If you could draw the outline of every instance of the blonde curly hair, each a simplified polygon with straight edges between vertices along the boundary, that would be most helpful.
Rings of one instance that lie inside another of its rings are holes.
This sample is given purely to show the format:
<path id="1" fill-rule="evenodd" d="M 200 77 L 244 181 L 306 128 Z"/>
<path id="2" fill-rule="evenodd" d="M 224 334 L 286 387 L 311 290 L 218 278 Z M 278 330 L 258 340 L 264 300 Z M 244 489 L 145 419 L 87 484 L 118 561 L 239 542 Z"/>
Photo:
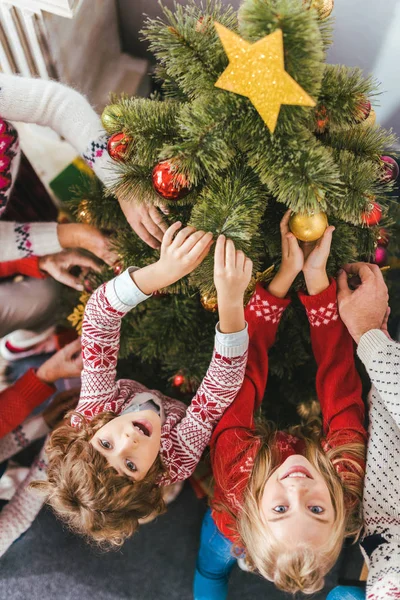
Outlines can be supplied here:
<path id="1" fill-rule="evenodd" d="M 136 481 L 117 473 L 114 468 L 110 467 L 105 459 L 90 443 L 95 432 L 117 416 L 114 412 L 102 412 L 89 422 L 77 412 L 67 415 L 65 423 L 53 431 L 46 449 L 49 462 L 47 473 L 47 481 L 32 482 L 31 487 L 43 493 L 46 497 L 46 501 L 71 530 L 84 536 L 88 542 L 93 542 L 104 549 L 118 548 L 137 530 L 140 520 L 152 515 L 164 513 L 165 509 L 161 488 L 157 484 L 158 479 L 166 472 L 159 455 L 144 479 Z M 69 419 L 73 414 L 80 418 L 80 425 L 72 426 Z"/>

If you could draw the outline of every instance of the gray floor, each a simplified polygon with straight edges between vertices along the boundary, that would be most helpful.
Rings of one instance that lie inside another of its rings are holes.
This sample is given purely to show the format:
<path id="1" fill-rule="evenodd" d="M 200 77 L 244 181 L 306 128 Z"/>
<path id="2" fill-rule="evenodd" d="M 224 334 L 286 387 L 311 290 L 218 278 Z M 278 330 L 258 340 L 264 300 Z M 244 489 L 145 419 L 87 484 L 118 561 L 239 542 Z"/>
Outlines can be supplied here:
<path id="1" fill-rule="evenodd" d="M 190 600 L 192 581 L 201 521 L 206 504 L 196 498 L 189 484 L 186 485 L 181 495 L 164 516 L 145 526 L 118 552 L 102 554 L 86 545 L 83 541 L 64 530 L 49 510 L 44 509 L 28 532 L 14 544 L 0 562 L 0 600 L 176 600 Z M 272 585 L 252 575 L 235 568 L 231 579 L 228 600 L 282 600 L 289 597 L 273 589 Z M 313 596 L 314 600 L 326 599 L 326 591 Z M 330 588 L 334 580 L 330 577 Z"/>

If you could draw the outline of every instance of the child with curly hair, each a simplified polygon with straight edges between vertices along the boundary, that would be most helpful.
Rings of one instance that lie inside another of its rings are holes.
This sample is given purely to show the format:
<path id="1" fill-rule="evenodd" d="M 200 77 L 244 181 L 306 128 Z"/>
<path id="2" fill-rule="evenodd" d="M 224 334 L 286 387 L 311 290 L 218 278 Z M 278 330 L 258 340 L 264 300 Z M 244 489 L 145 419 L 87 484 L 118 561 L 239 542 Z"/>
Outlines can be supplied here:
<path id="1" fill-rule="evenodd" d="M 334 227 L 329 227 L 311 251 L 309 246 L 302 249 L 288 228 L 289 210 L 281 221 L 282 247 L 282 262 L 279 270 L 266 290 L 259 284 L 245 312 L 250 338 L 249 357 L 242 389 L 217 426 L 211 440 L 211 457 L 216 486 L 211 511 L 207 511 L 203 524 L 194 584 L 194 600 L 221 600 L 226 597 L 229 575 L 237 558 L 244 558 L 249 569 L 257 572 L 286 592 L 314 593 L 323 587 L 325 575 L 336 562 L 345 537 L 358 535 L 361 525 L 361 503 L 364 469 L 366 434 L 364 427 L 364 407 L 361 395 L 361 383 L 355 368 L 352 339 L 338 315 L 335 280 L 328 281 L 326 266 Z M 308 294 L 298 293 L 310 323 L 312 348 L 317 364 L 316 389 L 322 412 L 322 430 L 316 431 L 315 425 L 293 427 L 286 431 L 278 431 L 274 425 L 254 418 L 254 414 L 261 406 L 268 377 L 268 350 L 273 345 L 281 316 L 290 302 L 286 296 L 291 285 L 300 271 L 304 273 Z"/>
<path id="2" fill-rule="evenodd" d="M 33 485 L 45 492 L 48 502 L 59 516 L 76 532 L 105 547 L 118 547 L 135 532 L 141 519 L 164 511 L 163 487 L 187 479 L 193 472 L 223 412 L 231 404 L 242 385 L 247 358 L 248 336 L 244 318 L 243 297 L 251 277 L 252 263 L 241 251 L 236 251 L 232 241 L 219 236 L 215 249 L 214 281 L 217 291 L 220 322 L 217 326 L 214 351 L 210 366 L 189 407 L 131 380 L 115 380 L 121 320 L 126 313 L 159 289 L 169 286 L 195 269 L 207 255 L 212 244 L 212 234 L 186 227 L 180 230 L 180 222 L 172 224 L 163 237 L 160 260 L 139 270 L 131 268 L 99 288 L 91 297 L 86 307 L 82 331 L 83 368 L 81 398 L 71 422 L 59 428 L 52 434 L 47 450 L 49 460 L 47 481 Z"/>

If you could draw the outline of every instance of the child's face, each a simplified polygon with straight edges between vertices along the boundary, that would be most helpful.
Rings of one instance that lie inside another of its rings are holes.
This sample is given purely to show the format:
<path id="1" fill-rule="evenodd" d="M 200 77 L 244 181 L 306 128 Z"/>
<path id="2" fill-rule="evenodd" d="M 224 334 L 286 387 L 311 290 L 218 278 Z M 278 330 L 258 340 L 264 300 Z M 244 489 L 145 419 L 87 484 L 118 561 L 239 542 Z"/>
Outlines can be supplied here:
<path id="1" fill-rule="evenodd" d="M 96 432 L 91 441 L 92 446 L 106 458 L 110 466 L 116 469 L 119 474 L 128 476 L 134 480 L 138 481 L 144 478 L 156 459 L 160 449 L 161 429 L 161 420 L 159 415 L 151 410 L 144 410 L 133 413 L 129 412 L 114 418 Z"/>
<path id="2" fill-rule="evenodd" d="M 267 522 L 275 538 L 287 545 L 294 546 L 302 542 L 308 543 L 317 548 L 322 546 L 329 540 L 334 522 L 334 511 L 328 487 L 323 477 L 303 455 L 295 455 L 287 458 L 284 462 L 268 479 L 265 486 L 261 503 L 261 511 L 263 520 Z"/>

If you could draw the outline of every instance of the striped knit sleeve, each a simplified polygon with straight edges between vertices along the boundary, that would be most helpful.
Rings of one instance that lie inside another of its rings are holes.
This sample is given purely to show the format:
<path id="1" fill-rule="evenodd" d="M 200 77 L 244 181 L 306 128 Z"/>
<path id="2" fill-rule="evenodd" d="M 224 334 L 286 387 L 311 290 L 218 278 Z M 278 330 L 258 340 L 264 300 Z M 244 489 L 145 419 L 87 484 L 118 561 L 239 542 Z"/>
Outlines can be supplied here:
<path id="1" fill-rule="evenodd" d="M 0 240 L 1 244 L 0 257 L 0 261 L 4 262 L 32 256 L 43 256 L 49 254 L 60 252 L 62 249 L 58 240 L 57 229 L 57 223 L 21 223 L 0 221 Z"/>
<path id="2" fill-rule="evenodd" d="M 41 415 L 37 415 L 27 420 L 12 431 L 0 439 L 0 463 L 1 463 L 19 452 L 31 444 L 35 440 L 45 436 L 49 433 L 49 429 Z"/>

